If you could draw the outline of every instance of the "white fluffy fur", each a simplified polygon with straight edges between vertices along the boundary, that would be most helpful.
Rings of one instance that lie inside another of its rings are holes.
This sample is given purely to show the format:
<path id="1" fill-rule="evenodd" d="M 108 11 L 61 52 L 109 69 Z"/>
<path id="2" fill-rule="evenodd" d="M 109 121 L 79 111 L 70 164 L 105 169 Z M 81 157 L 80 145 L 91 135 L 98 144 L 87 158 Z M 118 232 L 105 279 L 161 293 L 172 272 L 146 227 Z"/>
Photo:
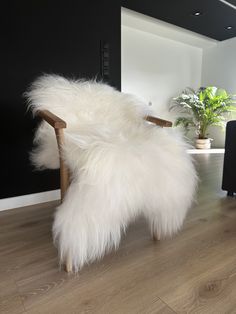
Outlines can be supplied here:
<path id="1" fill-rule="evenodd" d="M 53 228 L 53 235 L 59 251 L 62 264 L 68 255 L 71 257 L 74 271 L 78 271 L 83 265 L 101 257 L 110 249 L 118 247 L 122 233 L 134 218 L 141 215 L 145 216 L 150 226 L 151 231 L 156 233 L 160 237 L 172 235 L 181 228 L 187 211 L 191 204 L 196 184 L 196 173 L 190 157 L 186 152 L 187 145 L 175 128 L 161 128 L 146 122 L 143 118 L 147 113 L 147 106 L 132 96 L 123 94 L 104 84 L 95 82 L 68 80 L 62 77 L 54 75 L 45 75 L 36 80 L 27 94 L 31 106 L 34 112 L 41 109 L 48 109 L 65 120 L 68 126 L 65 131 L 66 141 L 64 147 L 64 159 L 73 175 L 73 179 L 62 205 L 58 207 L 55 217 Z M 37 147 L 32 154 L 32 160 L 38 168 L 59 168 L 57 147 L 53 129 L 43 121 L 36 133 L 35 139 Z"/>

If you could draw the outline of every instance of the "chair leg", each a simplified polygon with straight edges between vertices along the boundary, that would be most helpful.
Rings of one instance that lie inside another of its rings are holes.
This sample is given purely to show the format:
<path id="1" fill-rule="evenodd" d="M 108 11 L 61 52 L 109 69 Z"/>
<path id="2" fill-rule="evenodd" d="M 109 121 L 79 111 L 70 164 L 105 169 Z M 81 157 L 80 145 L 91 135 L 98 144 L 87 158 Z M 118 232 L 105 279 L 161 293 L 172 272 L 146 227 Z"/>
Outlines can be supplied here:
<path id="1" fill-rule="evenodd" d="M 66 259 L 65 268 L 65 270 L 67 273 L 71 273 L 72 271 L 72 263 L 70 255 L 68 255 Z"/>
<path id="2" fill-rule="evenodd" d="M 156 233 L 152 232 L 152 237 L 153 241 L 160 241 L 160 235 Z"/>
<path id="3" fill-rule="evenodd" d="M 157 230 L 159 230 L 156 220 L 153 220 L 151 223 L 151 234 L 153 241 L 160 241 L 161 237 L 161 233 Z"/>

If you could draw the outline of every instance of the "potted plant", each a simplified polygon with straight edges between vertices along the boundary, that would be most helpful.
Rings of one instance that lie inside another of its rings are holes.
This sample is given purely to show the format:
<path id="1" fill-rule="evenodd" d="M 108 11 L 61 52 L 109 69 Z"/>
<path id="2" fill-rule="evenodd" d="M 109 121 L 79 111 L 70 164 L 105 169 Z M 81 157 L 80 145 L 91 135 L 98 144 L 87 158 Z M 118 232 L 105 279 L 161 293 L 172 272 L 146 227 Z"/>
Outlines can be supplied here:
<path id="1" fill-rule="evenodd" d="M 187 132 L 191 128 L 195 128 L 197 136 L 196 141 L 196 148 L 202 149 L 211 147 L 211 140 L 208 136 L 208 129 L 210 125 L 224 126 L 225 124 L 226 115 L 225 114 L 235 110 L 234 104 L 236 103 L 233 95 L 228 94 L 224 89 L 219 88 L 210 86 L 211 87 L 201 88 L 196 91 L 190 88 L 186 88 L 181 95 L 173 99 L 172 106 L 171 104 L 170 110 L 175 110 L 182 114 L 176 119 L 175 124 L 176 126 L 180 125 L 184 127 Z"/>

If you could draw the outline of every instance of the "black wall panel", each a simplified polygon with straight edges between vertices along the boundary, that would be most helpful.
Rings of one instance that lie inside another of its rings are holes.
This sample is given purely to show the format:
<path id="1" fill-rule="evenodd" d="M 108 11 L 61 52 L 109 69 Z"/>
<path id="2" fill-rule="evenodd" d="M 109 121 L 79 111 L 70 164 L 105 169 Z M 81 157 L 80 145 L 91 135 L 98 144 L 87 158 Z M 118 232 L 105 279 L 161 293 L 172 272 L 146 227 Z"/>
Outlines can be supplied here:
<path id="1" fill-rule="evenodd" d="M 110 49 L 110 76 L 109 83 L 120 89 L 120 73 L 121 69 L 120 58 L 120 2 L 115 0 L 111 1 L 87 1 L 23 0 L 21 1 L 10 1 L 5 8 L 1 8 L 1 87 L 0 99 L 1 111 L 1 121 L 0 125 L 1 143 L 0 161 L 1 167 L 1 179 L 0 198 L 4 198 L 51 190 L 59 187 L 59 176 L 58 171 L 47 171 L 39 172 L 34 171 L 29 161 L 29 152 L 32 146 L 33 133 L 37 123 L 26 110 L 26 105 L 22 95 L 28 86 L 35 78 L 43 73 L 55 73 L 78 78 L 82 77 L 93 78 L 100 75 L 100 40 L 108 41 Z"/>

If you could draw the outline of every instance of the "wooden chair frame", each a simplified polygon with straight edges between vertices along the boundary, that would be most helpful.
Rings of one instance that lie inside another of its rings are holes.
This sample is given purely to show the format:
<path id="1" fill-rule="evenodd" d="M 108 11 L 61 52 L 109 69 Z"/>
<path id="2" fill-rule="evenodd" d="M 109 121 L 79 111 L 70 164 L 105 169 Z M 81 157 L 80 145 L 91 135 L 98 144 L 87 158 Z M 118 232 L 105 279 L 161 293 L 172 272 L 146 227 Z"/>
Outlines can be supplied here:
<path id="1" fill-rule="evenodd" d="M 38 111 L 37 115 L 39 116 L 53 127 L 55 132 L 57 142 L 58 146 L 60 163 L 60 180 L 61 198 L 61 202 L 62 202 L 65 196 L 66 191 L 69 185 L 70 181 L 69 169 L 66 166 L 63 160 L 62 155 L 62 146 L 64 143 L 64 133 L 63 128 L 64 130 L 67 126 L 66 122 L 51 112 L 47 110 L 40 110 L 42 111 Z M 152 116 L 146 116 L 145 119 L 146 120 L 159 126 L 164 127 L 172 127 L 172 122 L 165 120 Z M 72 265 L 70 257 L 67 257 L 65 268 L 67 272 L 71 272 L 72 270 Z M 153 239 L 154 240 L 158 240 L 155 234 L 152 235 Z"/>

